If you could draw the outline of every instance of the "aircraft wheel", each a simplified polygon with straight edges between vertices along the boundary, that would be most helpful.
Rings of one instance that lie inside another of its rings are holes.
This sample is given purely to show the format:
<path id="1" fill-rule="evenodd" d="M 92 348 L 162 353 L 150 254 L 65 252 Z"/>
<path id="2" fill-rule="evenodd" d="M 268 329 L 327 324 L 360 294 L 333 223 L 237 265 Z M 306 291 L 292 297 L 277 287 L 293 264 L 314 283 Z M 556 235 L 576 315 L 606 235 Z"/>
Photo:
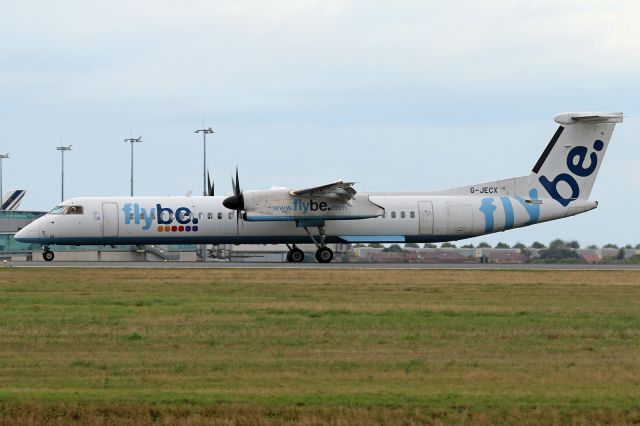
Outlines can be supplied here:
<path id="1" fill-rule="evenodd" d="M 316 260 L 320 263 L 330 263 L 332 260 L 334 255 L 331 249 L 327 247 L 322 247 L 316 251 Z"/>
<path id="2" fill-rule="evenodd" d="M 304 253 L 301 249 L 297 248 L 292 249 L 287 256 L 291 259 L 291 262 L 298 263 L 300 263 L 304 261 Z"/>
<path id="3" fill-rule="evenodd" d="M 288 262 L 292 262 L 291 251 L 291 250 L 287 253 L 286 257 L 286 261 Z"/>
<path id="4" fill-rule="evenodd" d="M 43 259 L 48 262 L 52 261 L 54 258 L 54 254 L 52 251 L 48 250 L 47 250 L 42 253 L 42 255 Z"/>

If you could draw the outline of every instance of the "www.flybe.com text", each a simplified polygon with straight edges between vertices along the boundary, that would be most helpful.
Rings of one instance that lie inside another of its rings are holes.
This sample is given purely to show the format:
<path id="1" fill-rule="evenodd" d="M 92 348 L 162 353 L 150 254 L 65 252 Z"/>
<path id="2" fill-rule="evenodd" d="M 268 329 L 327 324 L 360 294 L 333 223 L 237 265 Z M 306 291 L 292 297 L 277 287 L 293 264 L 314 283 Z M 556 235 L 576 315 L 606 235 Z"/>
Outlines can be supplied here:
<path id="1" fill-rule="evenodd" d="M 338 211 L 346 211 L 349 206 L 341 204 L 337 205 L 328 203 L 324 201 L 315 201 L 311 199 L 307 201 L 297 198 L 294 199 L 292 204 L 280 205 L 272 205 L 272 211 L 289 212 L 300 212 L 304 213 L 321 211 L 321 212 Z"/>

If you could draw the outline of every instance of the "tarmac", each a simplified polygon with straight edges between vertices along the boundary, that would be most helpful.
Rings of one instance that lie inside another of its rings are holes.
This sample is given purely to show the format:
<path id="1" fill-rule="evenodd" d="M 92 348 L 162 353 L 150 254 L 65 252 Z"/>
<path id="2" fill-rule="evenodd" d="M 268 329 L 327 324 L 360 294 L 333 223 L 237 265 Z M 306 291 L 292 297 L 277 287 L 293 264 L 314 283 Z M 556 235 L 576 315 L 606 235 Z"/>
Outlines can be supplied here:
<path id="1" fill-rule="evenodd" d="M 0 267 L 57 268 L 71 267 L 76 268 L 153 268 L 176 269 L 223 269 L 227 268 L 240 269 L 335 269 L 355 269 L 359 270 L 392 269 L 400 270 L 411 269 L 423 269 L 427 270 L 440 269 L 448 270 L 453 269 L 486 270 L 618 270 L 640 270 L 640 264 L 500 264 L 496 263 L 488 264 L 445 264 L 439 263 L 435 264 L 415 263 L 339 263 L 321 264 L 312 262 L 306 263 L 266 263 L 213 261 L 209 262 L 127 262 L 55 261 L 49 262 L 35 261 L 5 261 L 0 263 Z"/>

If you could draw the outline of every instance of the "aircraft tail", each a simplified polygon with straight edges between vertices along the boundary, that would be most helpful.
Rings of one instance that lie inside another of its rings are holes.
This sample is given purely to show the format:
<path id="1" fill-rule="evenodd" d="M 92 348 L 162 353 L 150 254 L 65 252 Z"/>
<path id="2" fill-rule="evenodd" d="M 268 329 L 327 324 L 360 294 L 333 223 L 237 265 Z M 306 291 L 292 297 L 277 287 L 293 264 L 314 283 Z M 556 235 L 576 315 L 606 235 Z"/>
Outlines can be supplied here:
<path id="1" fill-rule="evenodd" d="M 26 190 L 15 190 L 11 191 L 4 195 L 2 205 L 0 206 L 0 210 L 17 210 L 20 204 L 26 193 Z"/>
<path id="2" fill-rule="evenodd" d="M 572 112 L 559 114 L 554 117 L 559 126 L 529 175 L 467 186 L 438 192 L 440 194 L 486 196 L 517 196 L 529 201 L 541 198 L 552 198 L 566 208 L 574 200 L 588 200 L 612 134 L 615 124 L 623 122 L 623 113 Z"/>
<path id="3" fill-rule="evenodd" d="M 532 174 L 541 197 L 549 196 L 565 207 L 574 200 L 581 199 L 588 199 L 613 132 L 615 124 L 623 122 L 623 113 L 619 112 L 612 113 L 564 113 L 556 115 L 553 119 L 560 125 L 532 170 Z"/>

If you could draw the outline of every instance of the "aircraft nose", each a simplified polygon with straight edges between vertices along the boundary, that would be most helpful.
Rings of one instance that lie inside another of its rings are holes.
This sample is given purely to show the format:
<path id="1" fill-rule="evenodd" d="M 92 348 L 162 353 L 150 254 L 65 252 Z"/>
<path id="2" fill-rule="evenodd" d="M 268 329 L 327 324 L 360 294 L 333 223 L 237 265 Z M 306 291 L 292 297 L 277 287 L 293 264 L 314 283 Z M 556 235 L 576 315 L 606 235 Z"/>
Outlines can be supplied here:
<path id="1" fill-rule="evenodd" d="M 14 237 L 15 240 L 21 242 L 26 243 L 35 242 L 39 242 L 39 237 L 38 226 L 35 222 L 28 225 L 22 229 L 17 232 Z"/>

